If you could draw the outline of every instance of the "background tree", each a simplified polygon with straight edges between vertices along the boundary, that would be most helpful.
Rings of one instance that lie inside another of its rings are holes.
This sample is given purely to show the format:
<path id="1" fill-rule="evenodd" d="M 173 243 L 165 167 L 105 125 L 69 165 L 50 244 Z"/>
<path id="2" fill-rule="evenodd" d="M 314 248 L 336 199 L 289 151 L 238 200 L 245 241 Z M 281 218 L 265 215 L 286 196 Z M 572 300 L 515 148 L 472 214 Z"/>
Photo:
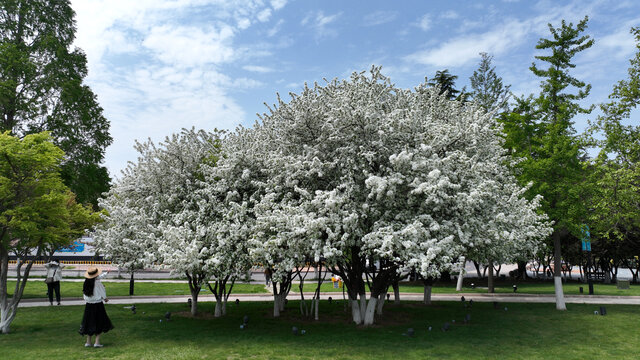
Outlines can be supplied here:
<path id="1" fill-rule="evenodd" d="M 506 136 L 505 145 L 513 155 L 523 159 L 515 166 L 521 184 L 532 183 L 528 196 L 543 195 L 542 208 L 554 222 L 554 231 L 551 237 L 554 254 L 554 277 L 556 293 L 556 307 L 560 310 L 566 310 L 562 288 L 561 276 L 562 262 L 562 242 L 573 234 L 579 235 L 581 225 L 585 219 L 585 212 L 582 187 L 584 176 L 582 161 L 585 157 L 582 143 L 575 134 L 572 118 L 577 114 L 590 112 L 592 108 L 582 108 L 578 102 L 588 96 L 591 87 L 568 73 L 575 66 L 571 61 L 576 54 L 592 46 L 594 40 L 580 34 L 586 30 L 588 18 L 586 17 L 576 25 L 563 21 L 558 29 L 548 24 L 552 39 L 539 39 L 536 49 L 550 51 L 551 55 L 541 55 L 534 57 L 548 65 L 544 69 L 533 63 L 530 69 L 535 75 L 542 78 L 540 94 L 536 97 L 519 99 L 515 112 L 501 118 Z M 574 88 L 577 92 L 571 93 Z"/>
<path id="2" fill-rule="evenodd" d="M 89 209 L 76 203 L 73 195 L 61 181 L 59 173 L 63 152 L 53 144 L 49 135 L 45 133 L 28 135 L 19 140 L 5 132 L 0 135 L 0 332 L 8 333 L 27 282 L 33 261 L 23 261 L 33 252 L 38 256 L 48 249 L 67 246 L 76 239 L 98 219 Z M 10 298 L 7 287 L 8 260 L 11 253 L 19 259 L 16 269 L 17 277 L 15 287 Z M 21 267 L 26 264 L 23 272 Z"/>
<path id="3" fill-rule="evenodd" d="M 97 204 L 97 198 L 108 189 L 110 179 L 105 168 L 101 166 L 106 148 L 112 141 L 109 131 L 109 123 L 103 115 L 94 93 L 82 82 L 87 74 L 86 56 L 81 50 L 72 46 L 76 29 L 73 10 L 68 0 L 7 0 L 0 3 L 0 131 L 10 131 L 17 136 L 49 130 L 55 144 L 66 153 L 60 170 L 62 178 L 76 195 L 78 202 Z"/>
<path id="4" fill-rule="evenodd" d="M 449 73 L 448 69 L 436 71 L 435 76 L 428 81 L 427 85 L 434 87 L 438 87 L 440 95 L 446 94 L 445 97 L 450 100 L 453 100 L 457 98 L 459 93 L 462 95 L 466 93 L 460 91 L 455 88 L 455 80 L 459 77 Z"/>
<path id="5" fill-rule="evenodd" d="M 495 66 L 491 67 L 493 56 L 486 53 L 482 52 L 478 69 L 474 71 L 473 75 L 470 78 L 471 88 L 470 97 L 486 111 L 507 111 L 508 107 L 508 99 L 510 85 L 504 86 L 502 78 L 497 75 L 495 71 Z"/>
<path id="6" fill-rule="evenodd" d="M 638 278 L 634 256 L 640 255 L 637 240 L 640 229 L 640 194 L 637 190 L 640 186 L 640 126 L 624 122 L 640 102 L 640 28 L 636 27 L 630 30 L 636 40 L 637 52 L 631 60 L 627 79 L 619 81 L 614 87 L 610 97 L 611 101 L 600 106 L 603 113 L 591 127 L 591 132 L 600 132 L 604 137 L 593 141 L 601 148 L 597 158 L 590 164 L 592 171 L 591 178 L 593 185 L 590 206 L 592 210 L 589 218 L 593 233 L 604 243 L 600 247 L 609 249 L 621 254 L 621 262 L 632 271 L 634 280 Z M 606 258 L 606 263 L 613 259 Z M 604 253 L 598 255 L 605 257 Z"/>

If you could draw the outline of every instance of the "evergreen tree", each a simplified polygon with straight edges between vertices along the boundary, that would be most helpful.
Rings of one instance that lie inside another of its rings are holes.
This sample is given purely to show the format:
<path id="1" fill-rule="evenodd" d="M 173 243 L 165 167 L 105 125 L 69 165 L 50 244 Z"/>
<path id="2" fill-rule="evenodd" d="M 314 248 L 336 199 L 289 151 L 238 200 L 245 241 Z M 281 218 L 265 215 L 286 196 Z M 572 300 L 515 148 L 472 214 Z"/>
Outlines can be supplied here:
<path id="1" fill-rule="evenodd" d="M 478 68 L 470 78 L 472 91 L 470 95 L 476 103 L 488 111 L 496 109 L 507 111 L 508 106 L 507 101 L 510 86 L 504 86 L 502 78 L 497 75 L 495 71 L 495 67 L 491 67 L 493 57 L 484 52 L 479 54 L 481 55 L 481 60 Z"/>
<path id="2" fill-rule="evenodd" d="M 453 101 L 460 92 L 460 90 L 455 89 L 455 80 L 459 77 L 449 73 L 448 68 L 440 71 L 436 71 L 435 75 L 432 79 L 428 81 L 427 85 L 434 87 L 436 86 L 439 87 L 439 94 L 441 95 L 446 93 L 446 98 Z"/>
<path id="3" fill-rule="evenodd" d="M 0 4 L 0 131 L 9 131 L 19 137 L 48 130 L 54 141 L 65 153 L 61 175 L 66 184 L 76 193 L 78 201 L 82 203 L 90 202 L 95 204 L 100 194 L 108 189 L 110 179 L 105 168 L 101 166 L 106 148 L 112 141 L 109 131 L 109 123 L 103 115 L 95 94 L 82 82 L 87 74 L 87 62 L 85 54 L 80 49 L 72 47 L 76 29 L 74 13 L 68 0 L 3 0 Z"/>

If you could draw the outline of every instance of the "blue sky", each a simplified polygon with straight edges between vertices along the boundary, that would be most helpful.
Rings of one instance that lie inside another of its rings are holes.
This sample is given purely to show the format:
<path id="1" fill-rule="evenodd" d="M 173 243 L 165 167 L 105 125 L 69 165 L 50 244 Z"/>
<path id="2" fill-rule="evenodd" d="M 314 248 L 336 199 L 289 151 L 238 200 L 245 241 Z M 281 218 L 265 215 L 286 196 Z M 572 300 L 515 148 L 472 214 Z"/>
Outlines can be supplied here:
<path id="1" fill-rule="evenodd" d="M 446 69 L 458 76 L 457 87 L 468 86 L 468 79 L 478 64 L 480 51 L 493 55 L 497 72 L 517 95 L 537 92 L 539 82 L 528 69 L 537 53 L 534 46 L 540 37 L 550 37 L 547 22 L 558 26 L 562 19 L 576 23 L 586 15 L 590 18 L 587 33 L 595 39 L 595 45 L 575 58 L 574 76 L 594 85 L 588 103 L 604 102 L 615 81 L 625 78 L 629 60 L 635 52 L 635 44 L 629 30 L 631 26 L 640 26 L 640 1 L 549 1 L 504 0 L 500 1 L 359 1 L 246 0 L 72 0 L 78 26 L 76 44 L 87 53 L 89 69 L 88 83 L 95 91 L 111 126 L 114 143 L 107 149 L 106 164 L 113 177 L 138 156 L 133 149 L 134 139 L 158 141 L 184 127 L 232 129 L 239 125 L 250 126 L 265 109 L 264 103 L 274 103 L 277 93 L 299 92 L 304 83 L 323 82 L 323 78 L 345 78 L 355 71 L 368 70 L 372 64 L 379 65 L 397 86 L 408 88 L 416 86 L 439 70 Z M 576 119 L 576 128 L 581 131 L 592 116 Z M 631 121 L 637 122 L 638 112 Z"/>

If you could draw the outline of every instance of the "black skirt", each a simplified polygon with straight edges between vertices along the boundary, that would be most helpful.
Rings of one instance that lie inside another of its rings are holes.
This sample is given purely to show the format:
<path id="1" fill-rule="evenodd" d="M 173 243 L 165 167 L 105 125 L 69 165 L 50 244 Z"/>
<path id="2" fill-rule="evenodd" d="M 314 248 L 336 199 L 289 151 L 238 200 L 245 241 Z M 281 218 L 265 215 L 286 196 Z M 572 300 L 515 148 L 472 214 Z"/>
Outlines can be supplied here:
<path id="1" fill-rule="evenodd" d="M 86 303 L 85 309 L 79 333 L 82 335 L 97 335 L 103 333 L 105 333 L 114 328 L 107 314 L 103 302 L 97 303 Z"/>

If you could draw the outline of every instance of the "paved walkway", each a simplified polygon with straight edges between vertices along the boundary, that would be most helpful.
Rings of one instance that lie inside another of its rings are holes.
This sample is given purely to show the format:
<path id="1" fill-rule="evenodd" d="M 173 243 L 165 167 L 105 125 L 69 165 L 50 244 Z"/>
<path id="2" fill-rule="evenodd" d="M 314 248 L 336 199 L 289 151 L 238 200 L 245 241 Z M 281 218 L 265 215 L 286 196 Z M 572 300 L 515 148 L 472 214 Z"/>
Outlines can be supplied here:
<path id="1" fill-rule="evenodd" d="M 555 303 L 555 295 L 519 294 L 489 294 L 467 293 L 458 293 L 454 294 L 432 294 L 432 301 L 460 301 L 462 295 L 467 301 L 473 299 L 474 302 L 491 302 L 495 301 L 503 303 Z M 565 297 L 566 303 L 583 304 L 600 304 L 604 305 L 611 304 L 640 305 L 640 296 L 616 296 L 594 295 L 571 295 Z M 136 296 L 110 297 L 109 304 L 119 304 L 126 305 L 148 303 L 186 303 L 190 296 L 180 295 L 171 295 L 167 296 Z M 234 302 L 236 298 L 242 301 L 272 301 L 274 297 L 270 294 L 232 294 L 229 301 Z M 19 307 L 27 307 L 50 306 L 47 299 L 24 299 L 20 302 Z M 400 298 L 404 301 L 423 301 L 423 293 L 401 293 Z M 84 305 L 85 301 L 81 298 L 62 298 L 62 306 Z M 342 293 L 321 293 L 321 299 L 332 297 L 336 300 L 342 299 Z M 198 302 L 212 302 L 216 300 L 213 295 L 199 295 Z M 289 294 L 288 299 L 293 300 L 299 299 L 299 294 Z M 305 293 L 305 298 L 310 299 L 314 293 Z"/>

